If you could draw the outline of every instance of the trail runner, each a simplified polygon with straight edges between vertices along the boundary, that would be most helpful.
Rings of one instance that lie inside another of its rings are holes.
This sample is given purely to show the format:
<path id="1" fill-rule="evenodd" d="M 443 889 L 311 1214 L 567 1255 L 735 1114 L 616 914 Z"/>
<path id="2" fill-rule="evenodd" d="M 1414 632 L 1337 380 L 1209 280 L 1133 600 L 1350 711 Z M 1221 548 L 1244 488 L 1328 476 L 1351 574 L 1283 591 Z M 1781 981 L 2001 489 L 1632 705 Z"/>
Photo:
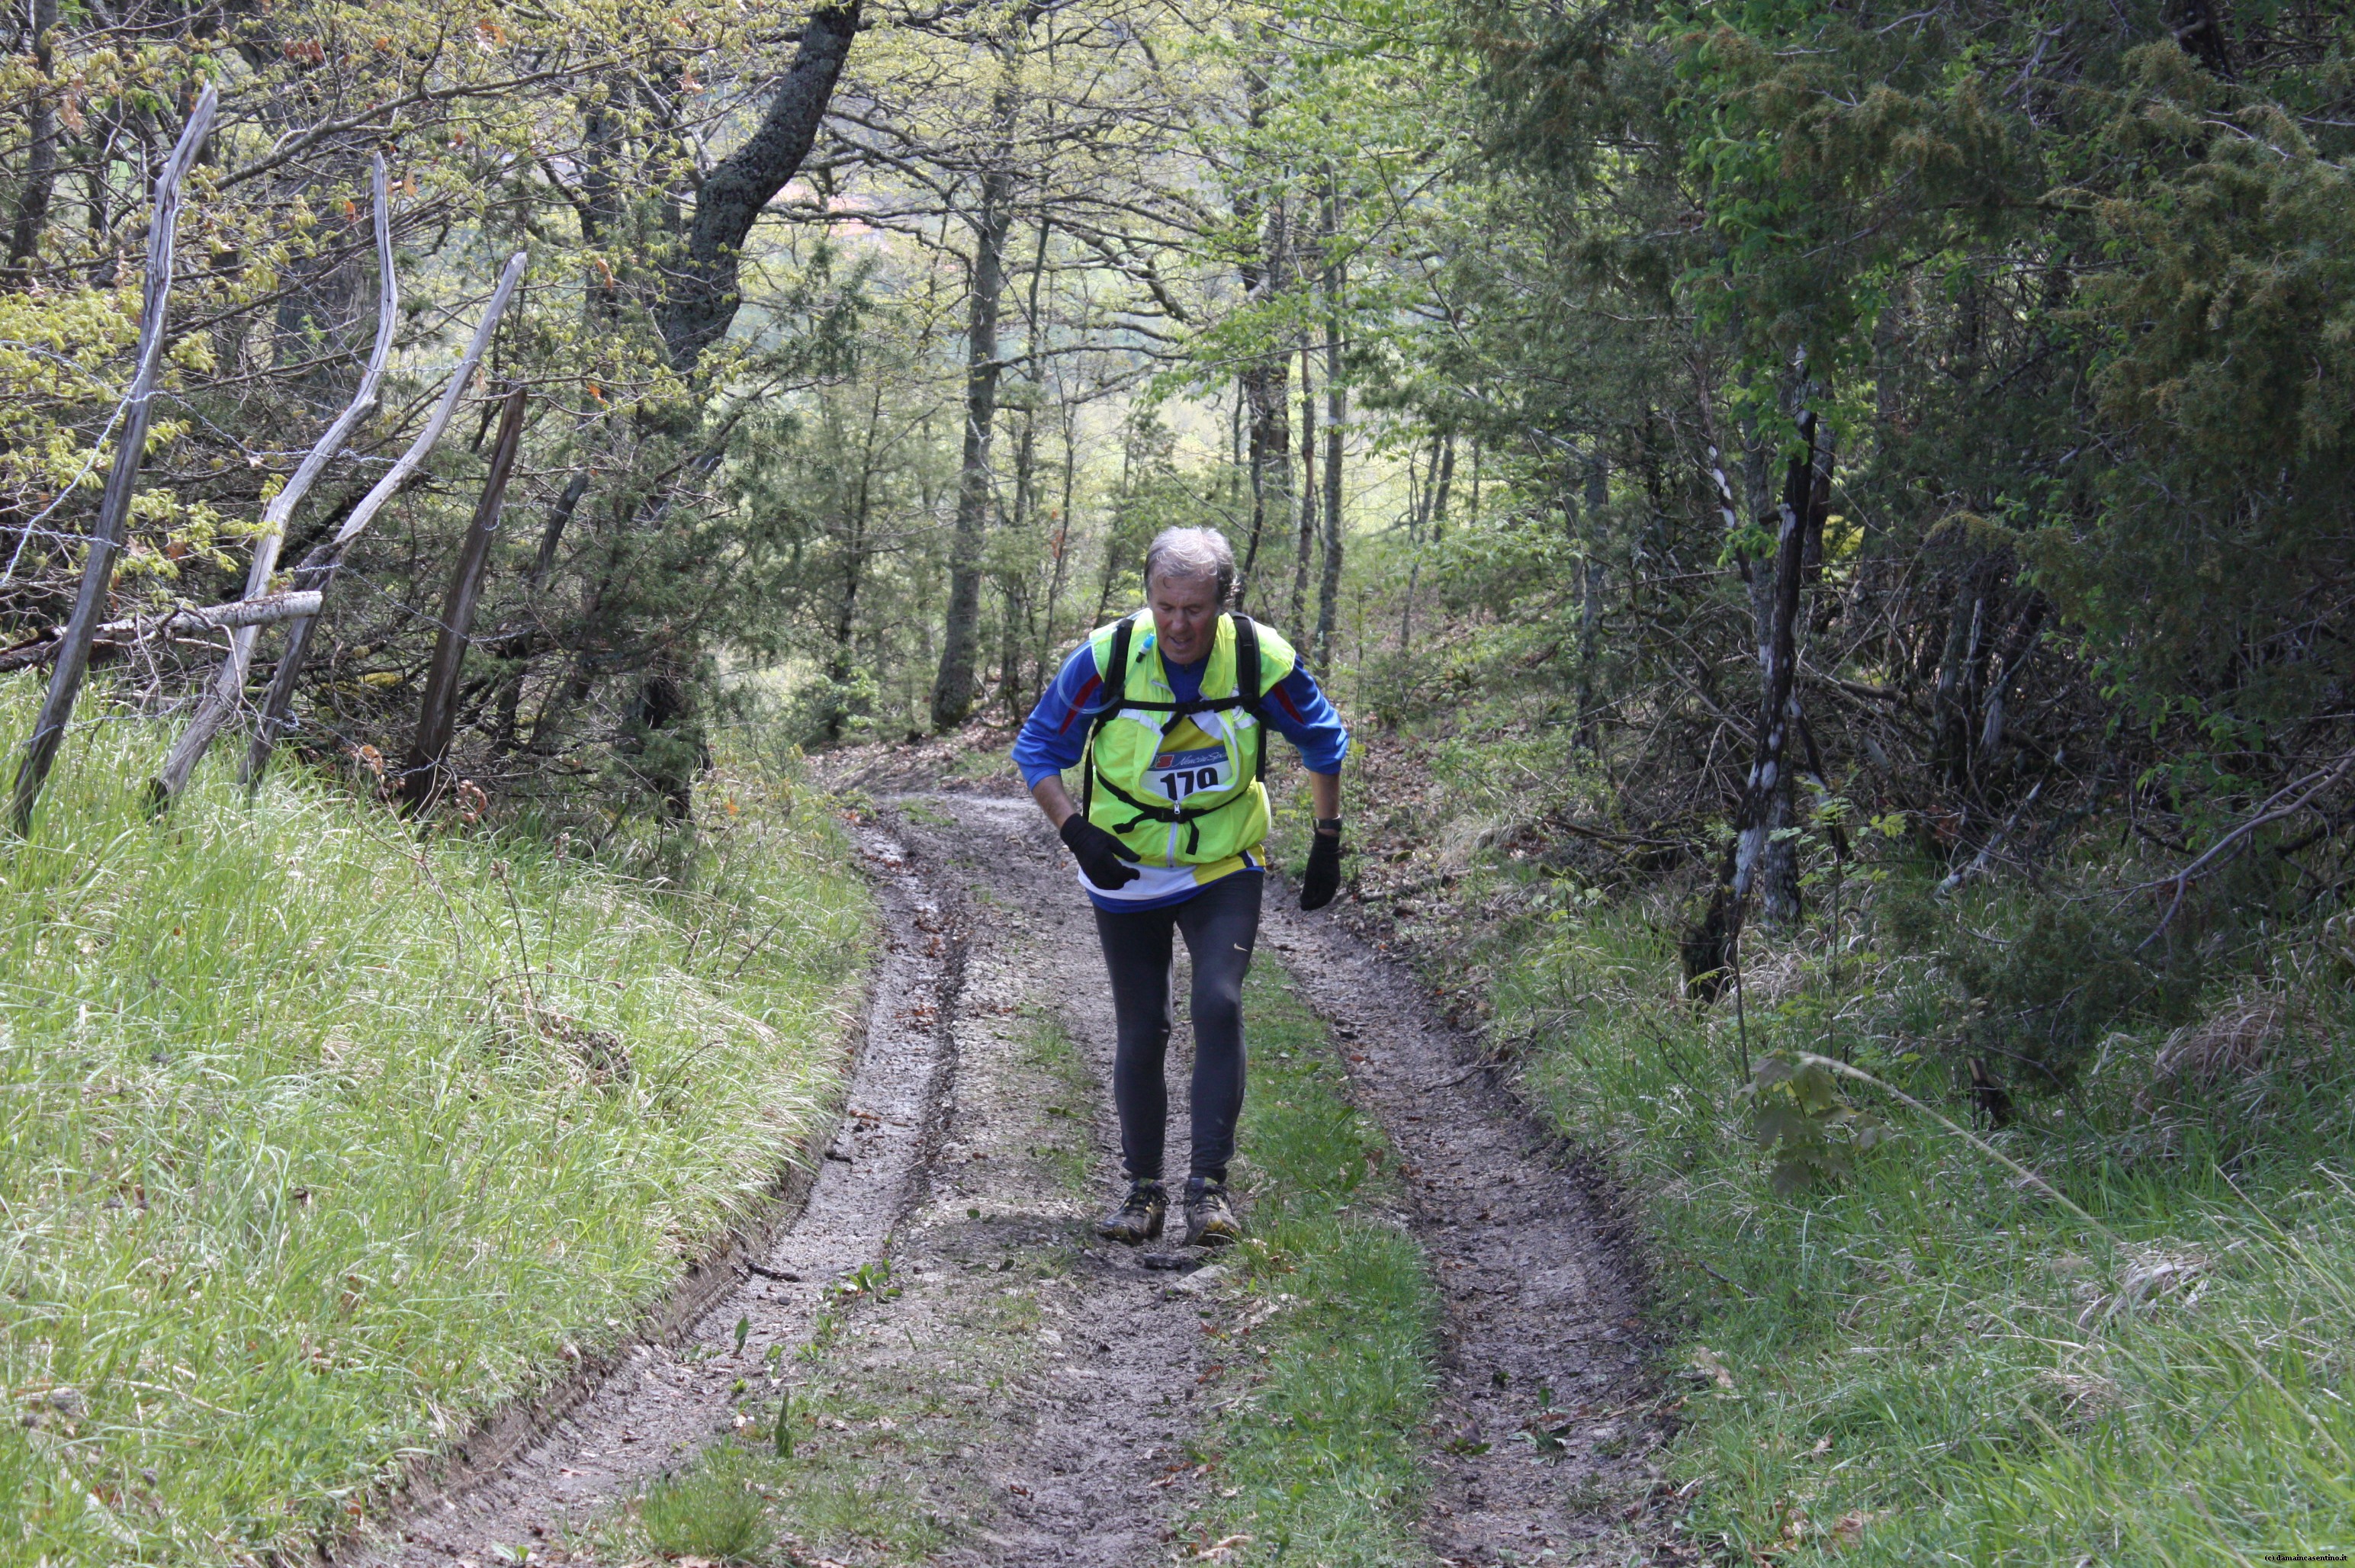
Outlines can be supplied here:
<path id="1" fill-rule="evenodd" d="M 1098 630 L 1069 657 L 1026 721 L 1012 752 L 1033 795 L 1077 860 L 1082 887 L 1093 905 L 1118 1023 L 1113 1082 L 1128 1189 L 1096 1233 L 1133 1247 L 1161 1234 L 1169 1205 L 1163 1168 L 1167 1105 L 1164 1060 L 1172 1026 L 1173 932 L 1183 933 L 1192 960 L 1191 1154 L 1183 1201 L 1188 1244 L 1222 1247 L 1241 1233 L 1224 1188 L 1245 1086 L 1241 994 L 1259 925 L 1269 811 L 1263 778 L 1270 727 L 1295 744 L 1308 770 L 1315 828 L 1300 900 L 1304 911 L 1325 907 L 1338 888 L 1341 823 L 1338 773 L 1350 741 L 1346 726 L 1284 637 L 1225 609 L 1236 577 L 1231 548 L 1217 529 L 1171 528 L 1151 542 L 1146 562 L 1146 609 Z M 1073 802 L 1060 775 L 1075 763 L 1083 766 L 1082 801 Z"/>

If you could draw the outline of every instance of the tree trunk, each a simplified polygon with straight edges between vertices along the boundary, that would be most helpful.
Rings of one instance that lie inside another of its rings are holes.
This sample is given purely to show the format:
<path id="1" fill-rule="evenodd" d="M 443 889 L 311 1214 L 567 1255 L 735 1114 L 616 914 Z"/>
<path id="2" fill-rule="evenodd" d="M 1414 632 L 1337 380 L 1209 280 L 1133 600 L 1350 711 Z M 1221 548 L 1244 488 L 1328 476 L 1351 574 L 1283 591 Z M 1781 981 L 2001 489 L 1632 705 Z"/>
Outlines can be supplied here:
<path id="1" fill-rule="evenodd" d="M 1828 461 L 1818 461 L 1817 452 L 1828 448 L 1828 435 L 1812 412 L 1801 415 L 1800 426 L 1807 448 L 1792 458 L 1781 505 L 1771 583 L 1755 756 L 1745 792 L 1732 891 L 1737 909 L 1755 884 L 1769 920 L 1795 920 L 1799 913 L 1795 857 L 1785 839 L 1777 847 L 1774 835 L 1790 825 L 1792 795 L 1785 753 L 1799 715 L 1795 692 L 1799 594 L 1805 572 L 1806 546 L 1818 488 L 1815 482 L 1819 468 L 1828 478 Z M 1771 845 L 1791 857 L 1787 864 L 1767 855 Z"/>
<path id="2" fill-rule="evenodd" d="M 1347 411 L 1347 396 L 1343 379 L 1342 300 L 1346 283 L 1346 272 L 1337 256 L 1329 251 L 1323 273 L 1327 309 L 1326 375 L 1327 399 L 1324 526 L 1325 537 L 1316 645 L 1316 669 L 1330 679 L 1343 555 L 1343 440 Z M 1328 176 L 1324 201 L 1324 226 L 1328 240 L 1338 237 L 1339 204 L 1337 190 Z"/>
<path id="3" fill-rule="evenodd" d="M 1001 602 L 999 696 L 1008 716 L 1018 718 L 1023 685 L 1022 673 L 1023 618 L 1030 613 L 1027 565 L 1018 560 L 1007 560 L 1001 573 Z M 1017 540 L 1030 519 L 1032 475 L 1035 454 L 1035 410 L 1023 409 L 1016 439 L 1013 509 L 1008 527 Z"/>
<path id="4" fill-rule="evenodd" d="M 1310 563 L 1318 536 L 1315 395 L 1310 346 L 1305 337 L 1300 345 L 1301 380 L 1300 384 L 1302 486 L 1300 498 L 1295 566 L 1286 627 L 1295 630 L 1304 624 Z"/>
<path id="5" fill-rule="evenodd" d="M 1427 472 L 1418 478 L 1415 455 L 1411 445 L 1407 452 L 1406 471 L 1408 496 L 1402 519 L 1410 562 L 1409 577 L 1401 609 L 1399 651 L 1402 656 L 1411 651 L 1412 619 L 1419 581 L 1419 546 L 1440 459 L 1441 441 L 1434 433 Z"/>
<path id="6" fill-rule="evenodd" d="M 1596 662 L 1599 656 L 1599 625 L 1605 579 L 1602 520 L 1609 501 L 1609 464 L 1598 443 L 1595 453 L 1588 461 L 1585 475 L 1582 517 L 1584 537 L 1580 572 L 1580 666 L 1577 727 L 1578 743 L 1593 756 L 1599 751 L 1599 731 L 1595 712 Z"/>
<path id="7" fill-rule="evenodd" d="M 1287 354 L 1280 351 L 1248 362 L 1239 375 L 1239 387 L 1247 407 L 1251 499 L 1250 529 L 1233 599 L 1240 610 L 1256 586 L 1258 558 L 1270 517 L 1287 525 L 1292 517 Z M 1233 200 L 1239 227 L 1254 229 L 1262 240 L 1259 254 L 1245 257 L 1237 269 L 1247 303 L 1263 307 L 1290 285 L 1293 258 L 1289 206 L 1280 188 L 1263 212 L 1248 189 Z M 1247 74 L 1248 122 L 1254 131 L 1264 123 L 1267 83 L 1255 67 Z"/>
<path id="8" fill-rule="evenodd" d="M 1014 85 L 1008 79 L 997 88 L 992 116 L 1000 132 L 998 153 L 982 176 L 979 208 L 974 218 L 975 249 L 968 303 L 965 420 L 952 545 L 950 585 L 942 653 L 931 701 L 931 719 L 936 731 L 963 723 L 972 709 L 979 639 L 980 591 L 991 490 L 991 452 L 999 375 L 997 330 L 1004 281 L 1004 251 L 1012 223 L 1011 126 L 1016 108 Z"/>
<path id="9" fill-rule="evenodd" d="M 1037 645 L 1037 664 L 1041 692 L 1055 676 L 1049 667 L 1054 641 L 1056 615 L 1066 578 L 1071 545 L 1071 524 L 1075 473 L 1075 443 L 1074 421 L 1070 403 L 1062 402 L 1059 409 L 1063 444 L 1060 502 L 1050 539 L 1051 571 L 1043 619 L 1039 628 Z"/>
<path id="10" fill-rule="evenodd" d="M 741 248 L 760 213 L 796 174 L 812 146 L 859 25 L 860 0 L 821 6 L 808 17 L 794 64 L 780 81 L 762 123 L 747 141 L 716 165 L 701 183 L 685 252 L 660 308 L 659 325 L 672 367 L 683 372 L 690 370 L 705 349 L 724 338 L 741 303 L 737 289 Z"/>
<path id="11" fill-rule="evenodd" d="M 585 464 L 569 482 L 550 511 L 540 538 L 528 580 L 530 589 L 535 593 L 544 592 L 552 576 L 559 549 L 567 528 L 590 484 L 591 470 Z"/>
<path id="12" fill-rule="evenodd" d="M 400 795 L 414 806 L 429 806 L 441 791 L 442 773 L 456 720 L 459 680 L 495 534 L 501 519 L 505 493 L 520 443 L 527 399 L 527 389 L 517 385 L 506 397 L 483 492 L 453 570 L 421 702 L 418 723 L 400 779 Z"/>
<path id="13" fill-rule="evenodd" d="M 1778 516 L 1776 544 L 1769 581 L 1767 632 L 1763 641 L 1762 685 L 1754 758 L 1736 818 L 1736 833 L 1703 913 L 1681 936 L 1680 946 L 1688 995 L 1713 1001 L 1726 982 L 1750 890 L 1764 880 L 1766 853 L 1774 834 L 1788 818 L 1777 819 L 1777 801 L 1788 802 L 1786 754 L 1793 732 L 1805 727 L 1795 694 L 1797 656 L 1798 604 L 1809 539 L 1820 533 L 1831 480 L 1831 435 L 1809 411 L 1799 417 L 1806 449 L 1791 459 Z M 1732 492 L 1711 447 L 1708 471 L 1723 517 L 1730 527 L 1735 517 Z M 1791 916 L 1797 914 L 1796 880 L 1788 889 Z"/>
<path id="14" fill-rule="evenodd" d="M 52 95 L 57 0 L 30 0 L 30 29 L 34 60 L 44 84 L 34 99 L 29 114 L 29 138 L 9 245 L 7 280 L 12 286 L 22 286 L 31 278 L 33 260 L 45 228 L 55 183 L 58 157 L 58 113 Z"/>
<path id="15" fill-rule="evenodd" d="M 1025 306 L 1024 400 L 1015 456 L 1015 494 L 1011 525 L 1017 542 L 1016 552 L 1005 573 L 1005 619 L 1001 630 L 1000 695 L 1009 717 L 1019 720 L 1026 686 L 1024 666 L 1029 624 L 1035 618 L 1034 583 L 1028 547 L 1020 533 L 1035 520 L 1038 509 L 1035 483 L 1037 421 L 1041 400 L 1039 368 L 1040 289 L 1051 225 L 1040 219 Z M 1046 679 L 1042 670 L 1038 677 L 1042 689 Z"/>
<path id="16" fill-rule="evenodd" d="M 1409 539 L 1411 553 L 1410 573 L 1401 616 L 1400 651 L 1402 656 L 1411 652 L 1412 619 L 1418 591 L 1423 540 L 1437 539 L 1444 521 L 1454 462 L 1454 436 L 1451 432 L 1434 439 L 1431 470 L 1420 507 L 1411 501 Z"/>
<path id="17" fill-rule="evenodd" d="M 839 741 L 851 715 L 847 691 L 856 667 L 855 646 L 858 605 L 864 581 L 877 440 L 879 432 L 882 390 L 879 381 L 872 395 L 870 415 L 862 451 L 861 466 L 846 539 L 843 595 L 836 621 L 834 645 L 826 666 L 830 694 L 824 734 L 827 741 Z"/>

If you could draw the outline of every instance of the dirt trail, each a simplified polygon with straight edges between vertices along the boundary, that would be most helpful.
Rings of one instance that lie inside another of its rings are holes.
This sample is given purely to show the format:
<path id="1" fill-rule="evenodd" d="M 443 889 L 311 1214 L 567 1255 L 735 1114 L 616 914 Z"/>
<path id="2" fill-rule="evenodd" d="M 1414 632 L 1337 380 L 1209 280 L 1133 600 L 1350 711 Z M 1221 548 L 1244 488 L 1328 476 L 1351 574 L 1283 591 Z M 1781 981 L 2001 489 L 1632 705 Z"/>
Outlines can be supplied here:
<path id="1" fill-rule="evenodd" d="M 1163 1537 L 1187 1499 L 1183 1441 L 1191 1428 L 1204 1354 L 1195 1303 L 1169 1291 L 1178 1273 L 1146 1267 L 1146 1256 L 1179 1262 L 1172 1238 L 1140 1254 L 1095 1243 L 1087 1225 L 1117 1185 L 1117 1135 L 1106 1096 L 1114 1025 L 1092 918 L 1060 846 L 1027 798 L 959 793 L 899 798 L 896 826 L 947 897 L 964 900 L 968 944 L 962 1006 L 954 1026 L 960 1070 L 926 1203 L 896 1243 L 901 1295 L 863 1308 L 855 1384 L 882 1392 L 914 1381 L 952 1344 L 971 1354 L 976 1330 L 996 1332 L 997 1388 L 968 1411 L 963 1483 L 933 1481 L 955 1492 L 959 1526 L 939 1560 L 945 1563 L 1133 1568 L 1167 1559 Z M 975 1286 L 992 1285 L 990 1268 L 1017 1278 L 993 1296 L 1014 1319 L 975 1322 Z M 1172 1124 L 1184 1125 L 1186 1063 L 1172 1049 Z M 1079 1124 L 1063 1161 L 1050 1142 L 1059 1118 Z"/>
<path id="2" fill-rule="evenodd" d="M 1216 1309 L 1185 1292 L 1173 1241 L 1139 1254 L 1093 1243 L 1086 1224 L 1117 1183 L 1117 1133 L 1107 1101 L 1113 1021 L 1091 914 L 1060 848 L 1025 797 L 984 790 L 893 794 L 874 782 L 887 822 L 858 832 L 890 937 L 843 1128 L 800 1217 L 672 1349 L 644 1349 L 540 1440 L 465 1493 L 413 1509 L 386 1564 L 488 1564 L 517 1545 L 560 1557 L 566 1527 L 609 1509 L 741 1419 L 733 1389 L 772 1345 L 821 1338 L 826 1389 L 869 1430 L 834 1421 L 938 1528 L 934 1560 L 959 1568 L 1132 1568 L 1167 1561 L 1195 1480 L 1185 1453 L 1207 1360 L 1202 1318 Z M 1271 898 L 1262 958 L 1281 958 L 1343 1041 L 1357 1094 L 1393 1137 L 1412 1186 L 1411 1224 L 1433 1258 L 1448 1311 L 1429 1539 L 1439 1563 L 1496 1565 L 1589 1560 L 1618 1526 L 1597 1505 L 1641 1488 L 1640 1462 L 1658 1437 L 1615 1413 L 1636 1391 L 1635 1285 L 1604 1209 L 1555 1164 L 1549 1143 L 1512 1098 L 1489 1083 L 1404 975 L 1337 926 Z M 825 1320 L 825 1287 L 861 1264 L 889 1256 L 892 1287 Z M 1182 1029 L 1170 1062 L 1173 1147 L 1182 1149 L 1187 1072 Z M 732 1349 L 738 1317 L 751 1320 L 742 1354 Z"/>

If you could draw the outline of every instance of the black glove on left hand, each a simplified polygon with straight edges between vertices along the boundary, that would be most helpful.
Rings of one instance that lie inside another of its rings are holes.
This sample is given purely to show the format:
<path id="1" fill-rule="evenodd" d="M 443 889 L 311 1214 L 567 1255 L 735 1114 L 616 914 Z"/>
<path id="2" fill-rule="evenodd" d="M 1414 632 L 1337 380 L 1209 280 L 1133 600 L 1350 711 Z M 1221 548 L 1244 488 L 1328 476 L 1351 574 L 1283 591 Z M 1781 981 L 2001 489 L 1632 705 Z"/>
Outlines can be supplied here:
<path id="1" fill-rule="evenodd" d="M 1340 846 L 1338 834 L 1317 833 L 1312 836 L 1312 846 L 1303 879 L 1300 907 L 1305 912 L 1322 909 L 1332 901 L 1337 890 L 1340 878 Z"/>

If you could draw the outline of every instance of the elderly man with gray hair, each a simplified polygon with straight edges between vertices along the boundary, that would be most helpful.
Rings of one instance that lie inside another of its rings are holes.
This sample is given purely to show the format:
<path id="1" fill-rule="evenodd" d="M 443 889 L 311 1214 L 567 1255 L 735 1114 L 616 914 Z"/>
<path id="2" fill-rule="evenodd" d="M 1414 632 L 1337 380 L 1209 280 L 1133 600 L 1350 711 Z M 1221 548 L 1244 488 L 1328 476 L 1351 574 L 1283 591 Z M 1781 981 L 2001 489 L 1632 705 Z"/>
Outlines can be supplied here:
<path id="1" fill-rule="evenodd" d="M 1077 860 L 1082 886 L 1093 905 L 1116 1009 L 1117 1040 L 1113 1083 L 1129 1189 L 1096 1231 L 1106 1239 L 1135 1246 L 1160 1235 L 1169 1205 L 1162 1171 L 1167 1106 L 1164 1064 L 1171 1027 L 1173 936 L 1182 933 L 1192 959 L 1191 1162 L 1183 1200 L 1187 1243 L 1219 1247 L 1241 1235 L 1224 1185 L 1245 1084 L 1241 991 L 1258 931 L 1269 811 L 1263 778 L 1271 727 L 1296 746 L 1308 771 L 1315 828 L 1300 906 L 1314 911 L 1331 901 L 1339 881 L 1339 773 L 1349 732 L 1287 642 L 1241 613 L 1226 612 L 1236 577 L 1232 550 L 1217 529 L 1169 528 L 1152 540 L 1145 568 L 1146 607 L 1097 631 L 1073 652 L 1027 720 L 1012 752 L 1028 788 Z M 1075 763 L 1082 767 L 1082 800 L 1072 801 L 1060 774 Z"/>

